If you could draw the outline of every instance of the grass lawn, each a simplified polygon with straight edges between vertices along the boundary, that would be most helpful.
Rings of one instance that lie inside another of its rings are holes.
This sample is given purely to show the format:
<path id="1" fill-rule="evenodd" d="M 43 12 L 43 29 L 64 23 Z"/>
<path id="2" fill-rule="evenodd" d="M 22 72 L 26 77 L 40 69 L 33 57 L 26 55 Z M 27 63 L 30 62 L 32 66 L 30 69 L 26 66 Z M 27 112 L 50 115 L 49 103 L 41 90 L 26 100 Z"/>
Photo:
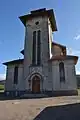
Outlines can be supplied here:
<path id="1" fill-rule="evenodd" d="M 0 85 L 0 92 L 4 92 L 4 85 Z"/>

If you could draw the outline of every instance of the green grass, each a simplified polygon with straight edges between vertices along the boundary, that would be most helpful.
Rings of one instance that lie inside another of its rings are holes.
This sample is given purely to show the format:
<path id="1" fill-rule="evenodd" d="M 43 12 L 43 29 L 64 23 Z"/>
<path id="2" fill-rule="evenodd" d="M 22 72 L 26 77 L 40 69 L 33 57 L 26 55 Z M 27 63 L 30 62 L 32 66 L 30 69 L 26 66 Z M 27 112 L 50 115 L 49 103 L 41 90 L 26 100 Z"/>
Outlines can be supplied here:
<path id="1" fill-rule="evenodd" d="M 0 90 L 4 90 L 4 85 L 0 85 Z"/>
<path id="2" fill-rule="evenodd" d="M 4 85 L 1 85 L 0 83 L 0 93 L 3 92 L 4 92 Z"/>

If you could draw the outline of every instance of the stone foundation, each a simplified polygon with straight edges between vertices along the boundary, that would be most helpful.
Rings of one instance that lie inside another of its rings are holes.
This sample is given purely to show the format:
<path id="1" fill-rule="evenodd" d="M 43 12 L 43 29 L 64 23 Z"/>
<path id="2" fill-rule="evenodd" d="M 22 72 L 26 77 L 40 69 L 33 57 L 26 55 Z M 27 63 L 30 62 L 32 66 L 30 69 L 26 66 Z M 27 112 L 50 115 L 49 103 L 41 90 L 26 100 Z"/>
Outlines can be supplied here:
<path id="1" fill-rule="evenodd" d="M 76 90 L 69 90 L 65 91 L 52 91 L 54 92 L 50 91 L 46 91 L 39 93 L 34 93 L 36 94 L 43 94 L 48 96 L 49 97 L 62 96 L 69 96 L 78 95 L 78 91 Z M 28 91 L 5 91 L 5 95 L 7 96 L 14 97 L 21 96 L 25 94 L 35 94 L 33 93 Z"/>
<path id="2" fill-rule="evenodd" d="M 63 91 L 52 91 L 54 92 L 50 91 L 46 91 L 45 94 L 48 94 L 50 96 L 71 96 L 78 95 L 78 91 L 76 90 L 67 90 Z"/>
<path id="3" fill-rule="evenodd" d="M 5 95 L 8 96 L 13 97 L 20 96 L 28 92 L 24 91 L 5 91 Z"/>

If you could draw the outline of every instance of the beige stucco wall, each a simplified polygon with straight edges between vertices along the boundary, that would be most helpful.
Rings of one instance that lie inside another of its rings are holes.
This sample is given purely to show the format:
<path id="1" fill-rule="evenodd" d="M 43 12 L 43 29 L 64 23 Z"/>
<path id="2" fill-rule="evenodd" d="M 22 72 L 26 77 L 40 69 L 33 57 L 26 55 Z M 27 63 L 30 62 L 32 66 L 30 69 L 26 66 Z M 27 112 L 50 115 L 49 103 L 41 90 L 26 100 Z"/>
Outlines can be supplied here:
<path id="1" fill-rule="evenodd" d="M 57 46 L 58 45 L 54 45 L 52 48 L 52 54 L 53 56 L 60 55 L 61 55 L 62 50 L 61 47 Z"/>
<path id="2" fill-rule="evenodd" d="M 13 83 L 14 79 L 14 69 L 15 65 L 8 65 L 7 70 L 6 80 L 5 87 L 5 91 L 9 91 L 20 90 L 24 90 L 25 88 L 25 86 L 23 78 L 23 65 L 21 64 L 17 65 L 19 66 L 18 71 L 18 84 L 16 85 Z"/>
<path id="3" fill-rule="evenodd" d="M 52 62 L 48 62 L 48 73 L 47 78 L 48 78 L 46 83 L 48 84 L 45 84 L 47 92 L 48 91 L 52 91 L 53 90 L 53 86 L 52 73 L 53 75 L 52 70 Z M 44 88 L 44 90 L 45 90 L 45 89 Z"/>
<path id="4" fill-rule="evenodd" d="M 8 91 L 13 90 L 13 82 L 14 74 L 13 76 L 14 71 L 14 67 L 12 66 L 8 66 L 6 72 L 7 76 L 6 74 L 6 78 L 5 89 L 5 91 Z"/>
<path id="5" fill-rule="evenodd" d="M 52 73 L 53 77 L 53 89 L 54 91 L 63 90 L 76 90 L 77 89 L 76 78 L 76 74 L 74 72 L 75 67 L 74 64 L 73 60 L 64 60 L 66 61 L 62 61 L 64 62 L 65 72 L 65 83 L 61 82 L 63 83 L 60 83 L 59 67 L 59 61 L 54 61 L 52 64 L 52 71 L 53 75 Z"/>

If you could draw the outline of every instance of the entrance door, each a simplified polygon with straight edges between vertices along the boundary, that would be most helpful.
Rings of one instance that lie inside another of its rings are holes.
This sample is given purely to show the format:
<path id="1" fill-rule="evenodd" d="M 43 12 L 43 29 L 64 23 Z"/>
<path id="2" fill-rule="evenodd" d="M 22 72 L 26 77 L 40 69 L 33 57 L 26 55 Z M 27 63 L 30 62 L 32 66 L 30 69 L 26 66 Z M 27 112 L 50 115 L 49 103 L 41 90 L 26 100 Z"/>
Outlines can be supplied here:
<path id="1" fill-rule="evenodd" d="M 32 80 L 32 92 L 35 93 L 39 93 L 40 91 L 40 78 L 38 76 L 34 76 Z"/>

